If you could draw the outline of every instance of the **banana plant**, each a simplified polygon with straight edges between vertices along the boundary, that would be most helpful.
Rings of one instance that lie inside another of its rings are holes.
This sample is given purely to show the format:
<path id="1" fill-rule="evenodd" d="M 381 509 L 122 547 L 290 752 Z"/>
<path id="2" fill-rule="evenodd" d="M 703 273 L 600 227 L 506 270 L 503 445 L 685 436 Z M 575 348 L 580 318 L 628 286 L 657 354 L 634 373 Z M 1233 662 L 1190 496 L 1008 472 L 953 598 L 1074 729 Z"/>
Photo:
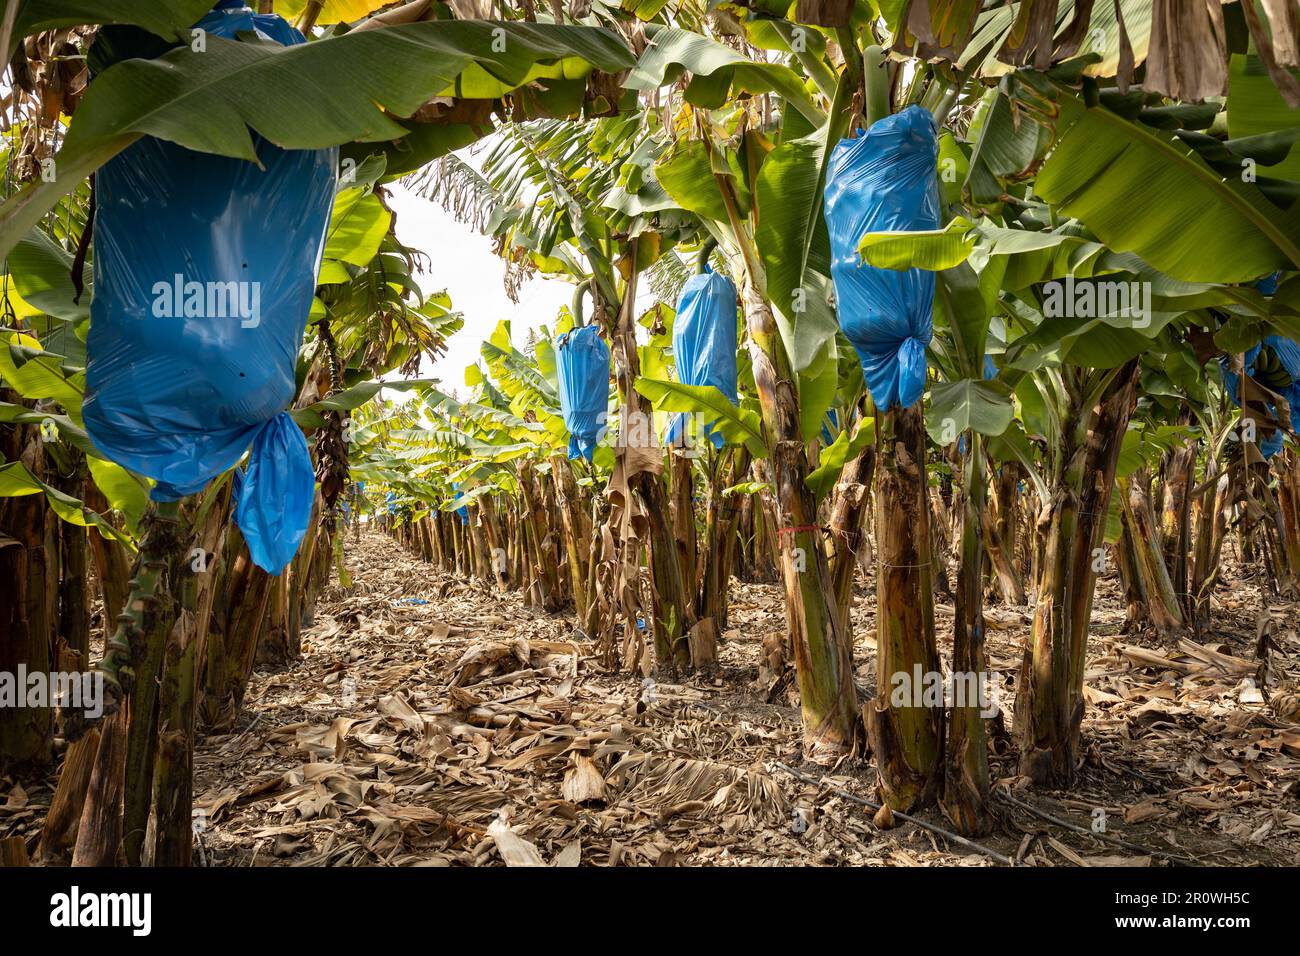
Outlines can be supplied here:
<path id="1" fill-rule="evenodd" d="M 835 323 L 826 298 L 828 260 L 820 211 L 825 155 L 849 121 L 848 105 L 861 77 L 860 69 L 845 71 L 830 109 L 788 89 L 787 65 L 744 68 L 717 42 L 666 30 L 658 33 L 630 82 L 654 90 L 684 65 L 694 77 L 673 120 L 673 137 L 654 165 L 655 179 L 680 207 L 696 215 L 706 234 L 717 240 L 739 281 L 751 365 L 763 428 L 762 452 L 769 458 L 780 512 L 782 567 L 807 748 L 819 756 L 846 751 L 853 744 L 858 713 L 851 678 L 850 644 L 841 619 L 826 555 L 820 538 L 805 439 L 815 439 L 836 391 L 838 366 Z M 766 98 L 724 105 L 717 93 L 741 85 L 754 92 L 788 95 L 783 126 L 777 126 L 763 110 Z"/>
<path id="2" fill-rule="evenodd" d="M 286 149 L 316 149 L 344 144 L 407 141 L 420 130 L 414 115 L 433 100 L 450 95 L 483 101 L 499 100 L 522 88 L 565 91 L 594 70 L 612 74 L 632 66 L 632 56 L 620 38 L 608 29 L 548 23 L 433 20 L 393 25 L 376 19 L 376 28 L 338 32 L 292 47 L 191 36 L 188 29 L 177 29 L 178 19 L 195 8 L 192 0 L 169 16 L 144 12 L 154 5 L 139 0 L 97 12 L 88 4 L 69 4 L 73 22 L 137 23 L 157 33 L 160 56 L 154 60 L 131 59 L 109 66 L 93 79 L 53 160 L 56 175 L 35 178 L 0 205 L 0 258 L 65 195 L 99 167 L 143 136 L 154 136 L 192 149 L 258 162 L 253 132 Z M 528 98 L 538 112 L 557 107 L 562 116 L 582 109 L 581 86 L 576 103 L 572 96 Z M 280 106 L 261 100 L 255 108 L 237 93 L 251 85 L 276 92 Z M 409 143 L 407 149 L 419 149 L 424 161 L 465 142 Z M 19 20 L 19 29 L 39 31 L 68 18 Z"/>
<path id="3" fill-rule="evenodd" d="M 626 554 L 636 554 L 642 540 L 648 540 L 655 607 L 654 647 L 656 664 L 668 670 L 691 666 L 690 633 L 696 622 L 678 554 L 667 497 L 662 481 L 662 456 L 652 428 L 653 408 L 634 386 L 640 377 L 641 353 L 636 340 L 636 296 L 641 272 L 664 254 L 684 231 L 686 217 L 666 201 L 642 203 L 646 159 L 642 148 L 643 126 L 658 125 L 654 113 L 589 121 L 578 125 L 549 121 L 503 128 L 483 163 L 483 175 L 458 162 L 446 162 L 426 190 L 468 221 L 480 224 L 498 238 L 501 255 L 528 268 L 567 276 L 578 286 L 571 318 L 579 323 L 585 296 L 592 299 L 591 322 L 598 324 L 613 353 L 619 401 L 609 424 L 620 427 L 610 488 L 617 499 L 615 545 Z M 620 561 L 619 574 L 636 567 L 635 561 Z"/>

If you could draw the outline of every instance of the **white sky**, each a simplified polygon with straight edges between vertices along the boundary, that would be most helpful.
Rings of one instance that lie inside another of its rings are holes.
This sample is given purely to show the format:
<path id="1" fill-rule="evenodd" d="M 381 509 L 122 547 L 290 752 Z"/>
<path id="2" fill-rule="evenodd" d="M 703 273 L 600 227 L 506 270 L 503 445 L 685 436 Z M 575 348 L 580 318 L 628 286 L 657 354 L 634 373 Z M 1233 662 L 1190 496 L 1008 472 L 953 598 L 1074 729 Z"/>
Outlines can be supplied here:
<path id="1" fill-rule="evenodd" d="M 445 389 L 456 389 L 465 394 L 463 369 L 479 359 L 481 342 L 487 339 L 500 319 L 510 319 L 515 347 L 522 347 L 529 329 L 552 324 L 561 306 L 570 303 L 574 286 L 561 280 L 536 276 L 522 286 L 518 305 L 508 299 L 503 285 L 504 263 L 492 250 L 491 240 L 467 225 L 458 222 L 437 203 L 426 200 L 398 183 L 392 183 L 390 203 L 396 215 L 396 234 L 403 243 L 425 252 L 430 260 L 426 274 L 414 277 L 426 295 L 446 288 L 454 309 L 465 314 L 464 328 L 450 338 L 447 352 L 429 368 L 422 368 L 420 374 L 440 378 Z"/>

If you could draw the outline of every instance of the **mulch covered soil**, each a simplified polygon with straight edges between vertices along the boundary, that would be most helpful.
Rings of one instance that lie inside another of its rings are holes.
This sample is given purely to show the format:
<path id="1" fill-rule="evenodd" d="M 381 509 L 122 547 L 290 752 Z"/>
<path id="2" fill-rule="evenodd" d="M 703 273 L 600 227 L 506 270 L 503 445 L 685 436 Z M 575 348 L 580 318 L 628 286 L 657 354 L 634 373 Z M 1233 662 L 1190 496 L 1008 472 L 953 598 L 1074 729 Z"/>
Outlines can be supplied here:
<path id="1" fill-rule="evenodd" d="M 802 760 L 798 711 L 764 662 L 764 639 L 785 629 L 781 592 L 777 586 L 734 583 L 731 619 L 716 676 L 672 683 L 602 668 L 571 618 L 524 607 L 520 596 L 442 574 L 378 534 L 347 542 L 352 589 L 330 586 L 303 638 L 303 657 L 284 672 L 255 674 L 237 731 L 204 739 L 196 756 L 195 804 L 202 814 L 195 862 L 214 866 L 471 865 L 1002 865 L 992 853 L 1021 865 L 1300 865 L 1300 718 L 1294 714 L 1300 665 L 1297 606 L 1268 597 L 1254 581 L 1229 575 L 1218 595 L 1213 632 L 1174 647 L 1121 630 L 1125 611 L 1113 576 L 1099 582 L 1087 668 L 1086 759 L 1077 786 L 1067 793 L 1028 788 L 1016 775 L 1016 743 L 1006 732 L 993 734 L 996 830 L 974 849 L 897 817 L 888 830 L 873 821 L 874 771 L 868 761 L 848 757 L 829 769 Z M 1031 609 L 990 606 L 987 611 L 989 664 L 1012 683 L 1030 624 Z M 0 836 L 39 829 L 53 780 L 26 789 L 0 786 Z M 858 685 L 866 692 L 874 685 L 874 604 L 869 581 L 862 581 L 853 617 Z M 950 645 L 952 606 L 938 605 L 940 643 Z M 918 813 L 919 820 L 949 830 L 940 812 Z M 1015 687 L 1008 686 L 999 701 L 1011 711 Z"/>
<path id="2" fill-rule="evenodd" d="M 520 597 L 439 573 L 378 534 L 347 542 L 354 588 L 329 590 L 305 639 L 303 658 L 285 673 L 256 675 L 242 731 L 206 741 L 196 762 L 196 803 L 209 814 L 202 842 L 208 863 L 316 865 L 998 865 L 993 859 L 908 822 L 882 831 L 859 799 L 874 800 L 874 769 L 854 758 L 828 769 L 802 761 L 798 712 L 761 664 L 764 638 L 785 628 L 778 586 L 734 584 L 730 626 L 717 677 L 669 683 L 601 668 L 570 617 L 526 608 Z M 1267 601 L 1254 582 L 1230 578 L 1220 592 L 1215 633 L 1173 648 L 1119 632 L 1125 615 L 1114 579 L 1099 583 L 1087 676 L 1087 760 L 1079 784 L 1068 793 L 1026 789 L 1017 779 L 1014 740 L 994 738 L 999 828 L 980 845 L 1025 865 L 1300 864 L 1300 726 L 1277 715 L 1300 670 L 1297 607 Z M 1030 623 L 1030 608 L 988 608 L 990 665 L 1013 681 Z M 858 684 L 874 685 L 874 604 L 869 586 L 860 588 L 853 621 Z M 1258 682 L 1260 635 L 1267 649 L 1266 703 Z M 948 634 L 953 609 L 939 605 L 938 633 Z M 942 814 L 929 810 L 920 818 L 947 830 Z M 1010 709 L 1014 687 L 1000 698 Z"/>

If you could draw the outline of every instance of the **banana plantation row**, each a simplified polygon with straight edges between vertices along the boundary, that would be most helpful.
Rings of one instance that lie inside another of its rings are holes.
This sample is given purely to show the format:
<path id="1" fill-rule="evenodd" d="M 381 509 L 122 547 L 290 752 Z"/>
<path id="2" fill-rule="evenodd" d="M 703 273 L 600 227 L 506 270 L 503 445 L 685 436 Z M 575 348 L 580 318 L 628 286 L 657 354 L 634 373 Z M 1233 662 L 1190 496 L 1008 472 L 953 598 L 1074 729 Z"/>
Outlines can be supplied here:
<path id="1" fill-rule="evenodd" d="M 985 675 L 984 602 L 1033 607 L 1013 711 L 1022 773 L 1039 786 L 1070 787 L 1083 755 L 1084 677 L 1096 580 L 1117 574 L 1131 627 L 1169 642 L 1213 636 L 1221 571 L 1230 552 L 1278 598 L 1300 594 L 1300 459 L 1290 412 L 1300 393 L 1300 170 L 1296 19 L 1256 1 L 1191 3 L 1179 17 L 1142 2 L 902 2 L 493 4 L 196 0 L 103 3 L 102 23 L 85 24 L 84 4 L 50 0 L 25 5 L 0 34 L 12 71 L 0 237 L 4 266 L 0 400 L 0 674 L 93 674 L 102 706 L 0 705 L 0 771 L 59 775 L 40 842 L 5 853 L 82 864 L 188 864 L 195 738 L 238 728 L 252 671 L 293 660 L 325 586 L 350 587 L 346 532 L 382 527 L 431 563 L 575 619 L 604 665 L 637 674 L 713 672 L 734 580 L 781 584 L 788 636 L 774 658 L 796 687 L 809 757 L 871 754 L 883 801 L 903 812 L 934 805 L 965 835 L 990 828 L 987 716 L 975 700 L 928 706 L 890 694 L 900 675 Z M 448 296 L 420 290 L 439 279 L 439 252 L 400 241 L 391 197 L 417 193 L 492 238 L 511 297 L 536 274 L 572 282 L 572 306 L 494 328 L 461 384 L 418 377 L 465 324 Z M 875 688 L 855 687 L 853 606 L 875 589 Z M 939 633 L 935 604 L 952 600 L 951 634 Z"/>

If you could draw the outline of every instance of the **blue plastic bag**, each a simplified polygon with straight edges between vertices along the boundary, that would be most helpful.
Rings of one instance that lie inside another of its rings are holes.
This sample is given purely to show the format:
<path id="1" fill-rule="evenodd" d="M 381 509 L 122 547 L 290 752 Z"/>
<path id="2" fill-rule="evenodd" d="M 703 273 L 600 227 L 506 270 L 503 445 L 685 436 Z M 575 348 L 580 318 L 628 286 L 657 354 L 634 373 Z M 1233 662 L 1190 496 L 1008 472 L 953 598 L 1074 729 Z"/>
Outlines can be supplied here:
<path id="1" fill-rule="evenodd" d="M 839 324 L 859 354 L 866 383 L 877 408 L 886 411 L 920 401 L 926 381 L 925 350 L 932 336 L 932 308 L 935 284 L 934 272 L 917 268 L 905 270 L 882 269 L 863 264 L 857 247 L 867 232 L 938 229 L 940 222 L 940 204 L 936 168 L 938 151 L 937 130 L 932 115 L 922 107 L 914 106 L 879 120 L 858 137 L 841 140 L 831 154 L 824 196 L 824 212 L 831 244 L 833 277 Z"/>
<path id="2" fill-rule="evenodd" d="M 462 505 L 455 509 L 456 513 L 460 518 L 463 526 L 467 526 L 469 522 L 469 513 L 467 505 Z M 453 489 L 455 493 L 453 499 L 453 505 L 460 501 L 464 496 L 459 490 L 459 483 L 453 483 Z"/>
<path id="3" fill-rule="evenodd" d="M 823 445 L 829 447 L 836 439 L 836 435 L 831 429 L 839 429 L 839 419 L 837 410 L 829 407 L 823 419 L 823 425 L 820 434 L 820 439 Z"/>
<path id="4" fill-rule="evenodd" d="M 295 364 L 311 305 L 336 189 L 337 150 L 284 150 L 255 137 L 261 168 L 250 162 L 193 151 L 147 136 L 108 162 L 97 172 L 94 232 L 95 293 L 89 334 L 85 420 L 90 439 L 109 459 L 157 481 L 152 497 L 163 502 L 199 492 L 212 478 L 235 466 L 252 446 L 234 514 L 256 565 L 277 574 L 293 559 L 309 522 L 314 494 L 314 472 L 304 435 L 285 410 L 296 394 Z M 232 38 L 244 31 L 286 46 L 306 41 L 278 15 L 256 15 L 235 0 L 224 0 L 195 26 L 214 36 Z"/>
<path id="5" fill-rule="evenodd" d="M 571 460 L 580 456 L 591 462 L 608 410 L 610 352 L 595 326 L 587 325 L 575 329 L 558 337 L 556 341 L 556 362 L 561 408 L 565 424 L 570 434 L 568 456 Z"/>
<path id="6" fill-rule="evenodd" d="M 1254 375 L 1256 363 L 1264 346 L 1270 347 L 1292 380 L 1291 385 L 1278 391 L 1289 404 L 1294 413 L 1300 406 L 1300 344 L 1279 335 L 1270 335 L 1244 354 L 1244 367 L 1248 375 Z M 1221 356 L 1219 362 L 1225 389 L 1231 401 L 1240 408 L 1240 376 L 1231 371 L 1228 356 Z M 1257 442 L 1260 453 L 1266 459 L 1273 458 L 1282 448 L 1286 437 L 1281 429 L 1275 429 L 1272 433 Z M 1270 412 L 1276 411 L 1272 403 L 1266 403 Z"/>
<path id="7" fill-rule="evenodd" d="M 688 385 L 717 387 L 734 404 L 738 402 L 737 341 L 737 296 L 735 286 L 727 276 L 712 271 L 706 263 L 706 273 L 694 275 L 685 283 L 680 294 L 673 329 L 673 353 L 678 381 Z M 680 413 L 671 420 L 665 441 L 675 445 L 684 442 L 686 419 L 685 413 Z M 705 425 L 705 434 L 718 449 L 722 447 L 724 438 L 713 430 L 714 421 Z"/>

